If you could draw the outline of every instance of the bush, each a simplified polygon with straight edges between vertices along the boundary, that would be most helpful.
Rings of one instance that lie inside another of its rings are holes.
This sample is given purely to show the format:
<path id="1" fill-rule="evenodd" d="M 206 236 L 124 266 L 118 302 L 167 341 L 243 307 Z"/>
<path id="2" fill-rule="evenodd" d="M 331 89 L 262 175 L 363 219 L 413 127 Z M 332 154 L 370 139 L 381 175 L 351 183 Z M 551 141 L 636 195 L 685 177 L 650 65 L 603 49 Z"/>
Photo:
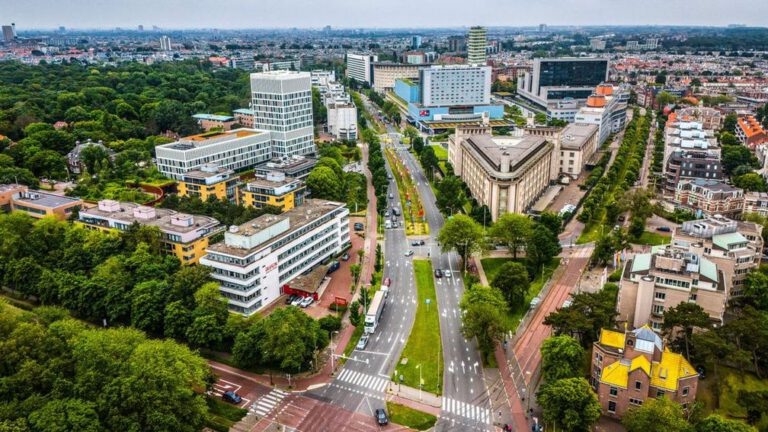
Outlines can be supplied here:
<path id="1" fill-rule="evenodd" d="M 618 269 L 611 273 L 608 277 L 608 281 L 613 282 L 618 282 L 621 278 L 622 270 L 623 269 L 619 268 Z"/>
<path id="2" fill-rule="evenodd" d="M 345 305 L 340 304 L 332 303 L 329 307 L 330 310 L 336 312 L 346 312 L 348 308 L 348 305 L 344 304 Z"/>
<path id="3" fill-rule="evenodd" d="M 329 333 L 329 334 L 335 331 L 339 331 L 341 328 L 341 318 L 331 315 L 329 315 L 319 319 L 319 324 L 321 328 Z"/>

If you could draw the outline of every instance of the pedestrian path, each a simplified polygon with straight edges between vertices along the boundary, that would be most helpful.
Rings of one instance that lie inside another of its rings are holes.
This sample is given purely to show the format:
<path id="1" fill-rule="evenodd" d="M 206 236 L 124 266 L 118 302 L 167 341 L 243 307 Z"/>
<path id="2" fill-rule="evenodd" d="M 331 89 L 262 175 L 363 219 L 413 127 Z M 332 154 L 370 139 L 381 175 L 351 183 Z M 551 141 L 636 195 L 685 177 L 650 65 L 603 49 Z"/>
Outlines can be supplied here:
<path id="1" fill-rule="evenodd" d="M 442 416 L 446 417 L 444 413 L 451 413 L 451 414 L 485 424 L 490 424 L 492 421 L 490 409 L 460 401 L 447 397 L 442 397 Z"/>
<path id="2" fill-rule="evenodd" d="M 260 417 L 265 417 L 289 394 L 279 389 L 273 389 L 272 391 L 256 401 L 250 408 L 251 411 Z"/>
<path id="3" fill-rule="evenodd" d="M 338 380 L 340 380 L 353 385 L 367 388 L 377 392 L 383 392 L 389 382 L 390 381 L 383 378 L 345 369 L 338 375 Z"/>

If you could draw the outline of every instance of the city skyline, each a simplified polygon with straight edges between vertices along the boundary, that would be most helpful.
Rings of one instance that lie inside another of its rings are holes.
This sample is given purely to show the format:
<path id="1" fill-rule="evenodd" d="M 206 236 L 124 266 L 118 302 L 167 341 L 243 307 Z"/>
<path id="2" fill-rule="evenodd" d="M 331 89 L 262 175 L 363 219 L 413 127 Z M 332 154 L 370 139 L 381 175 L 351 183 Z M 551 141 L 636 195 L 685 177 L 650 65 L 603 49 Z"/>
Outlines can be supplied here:
<path id="1" fill-rule="evenodd" d="M 148 31 L 153 25 L 168 29 L 192 29 L 319 28 L 327 25 L 343 28 L 405 28 L 462 27 L 472 25 L 495 27 L 535 26 L 543 22 L 550 26 L 647 25 L 720 26 L 731 24 L 743 24 L 749 26 L 762 26 L 766 23 L 760 19 L 768 14 L 768 3 L 755 0 L 737 0 L 726 3 L 715 0 L 705 0 L 698 3 L 696 9 L 684 2 L 645 1 L 641 10 L 628 0 L 612 2 L 609 9 L 599 0 L 588 0 L 576 3 L 565 0 L 556 0 L 542 4 L 523 3 L 519 1 L 485 0 L 479 3 L 483 7 L 463 8 L 461 3 L 456 1 L 442 2 L 439 8 L 429 2 L 415 3 L 397 0 L 353 8 L 341 0 L 331 0 L 309 14 L 297 15 L 295 11 L 315 5 L 305 0 L 279 2 L 271 0 L 257 4 L 244 0 L 233 0 L 223 5 L 228 10 L 237 10 L 236 14 L 211 14 L 207 12 L 208 3 L 197 0 L 182 2 L 178 0 L 139 0 L 130 2 L 98 3 L 82 0 L 68 0 L 65 7 L 52 0 L 34 0 L 27 2 L 0 0 L 0 10 L 4 10 L 3 21 L 16 23 L 19 30 L 32 29 L 54 29 L 60 26 L 83 29 L 136 28 L 141 24 Z"/>

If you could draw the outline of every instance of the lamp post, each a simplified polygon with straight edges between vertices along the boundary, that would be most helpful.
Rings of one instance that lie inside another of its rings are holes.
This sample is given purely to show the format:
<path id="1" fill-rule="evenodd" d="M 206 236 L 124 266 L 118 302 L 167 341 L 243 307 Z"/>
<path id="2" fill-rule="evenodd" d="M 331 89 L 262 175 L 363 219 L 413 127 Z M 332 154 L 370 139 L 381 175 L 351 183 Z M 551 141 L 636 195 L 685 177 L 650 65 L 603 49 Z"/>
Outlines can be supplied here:
<path id="1" fill-rule="evenodd" d="M 419 378 L 420 376 L 419 383 L 419 399 L 421 402 L 422 398 L 422 385 L 423 387 L 422 380 L 422 370 L 421 368 L 422 364 L 420 364 L 415 367 L 418 369 L 419 369 Z"/>
<path id="2" fill-rule="evenodd" d="M 334 362 L 335 354 L 335 346 L 333 346 L 331 350 L 331 363 L 332 367 L 331 374 L 332 376 L 335 372 L 335 366 Z M 338 331 L 333 331 L 331 334 L 331 342 L 333 345 L 333 340 L 334 334 L 338 334 L 340 332 Z"/>

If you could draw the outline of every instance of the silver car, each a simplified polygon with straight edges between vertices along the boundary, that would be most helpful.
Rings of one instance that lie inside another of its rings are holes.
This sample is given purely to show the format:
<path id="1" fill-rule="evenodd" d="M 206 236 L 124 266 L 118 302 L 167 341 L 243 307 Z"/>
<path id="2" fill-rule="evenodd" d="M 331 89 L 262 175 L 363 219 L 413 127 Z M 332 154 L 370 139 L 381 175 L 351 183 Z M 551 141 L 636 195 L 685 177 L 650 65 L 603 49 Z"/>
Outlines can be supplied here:
<path id="1" fill-rule="evenodd" d="M 356 349 L 360 350 L 364 350 L 367 346 L 369 340 L 369 336 L 367 335 L 363 335 L 359 340 L 356 346 Z"/>

